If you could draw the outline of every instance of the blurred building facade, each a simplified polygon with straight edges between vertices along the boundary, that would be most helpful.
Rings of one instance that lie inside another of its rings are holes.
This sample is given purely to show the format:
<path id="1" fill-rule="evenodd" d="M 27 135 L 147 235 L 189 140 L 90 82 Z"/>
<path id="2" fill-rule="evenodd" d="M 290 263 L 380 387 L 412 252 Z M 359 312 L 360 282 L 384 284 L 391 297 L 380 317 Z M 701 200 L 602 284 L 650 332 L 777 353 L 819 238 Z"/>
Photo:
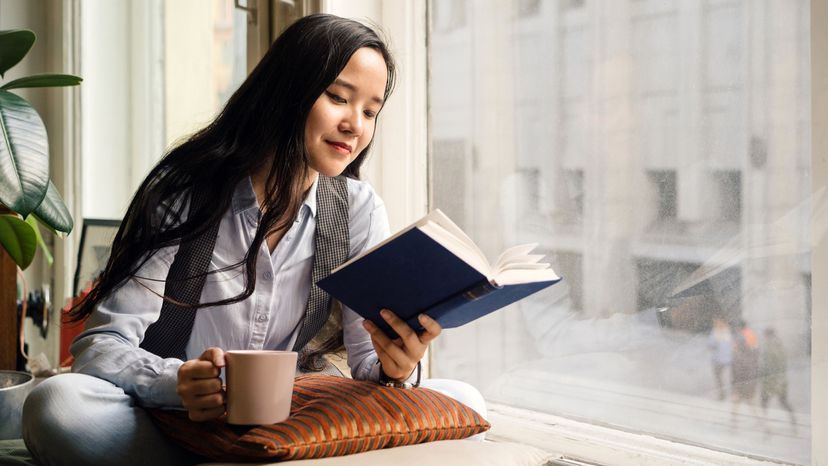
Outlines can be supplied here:
<path id="1" fill-rule="evenodd" d="M 737 0 L 675 1 L 635 0 L 489 1 L 435 0 L 430 3 L 429 70 L 431 205 L 442 209 L 466 230 L 492 259 L 508 245 L 538 241 L 566 282 L 568 308 L 579 319 L 607 318 L 617 314 L 655 313 L 663 326 L 694 333 L 707 332 L 714 317 L 745 321 L 758 330 L 773 325 L 794 354 L 805 356 L 810 349 L 810 108 L 808 3 Z M 500 373 L 539 350 L 524 312 L 502 312 L 455 332 L 453 339 L 439 343 L 441 354 L 478 353 L 475 363 L 461 358 L 447 372 L 458 371 L 482 382 L 483 374 Z"/>

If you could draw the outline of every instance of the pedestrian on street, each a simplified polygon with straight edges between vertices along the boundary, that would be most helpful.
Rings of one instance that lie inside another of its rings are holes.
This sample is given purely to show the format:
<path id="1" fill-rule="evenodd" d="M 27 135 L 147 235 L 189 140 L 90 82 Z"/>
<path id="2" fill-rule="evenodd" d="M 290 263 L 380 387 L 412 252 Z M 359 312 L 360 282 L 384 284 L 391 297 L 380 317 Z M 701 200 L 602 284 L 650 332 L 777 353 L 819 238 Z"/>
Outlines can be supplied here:
<path id="1" fill-rule="evenodd" d="M 712 363 L 713 371 L 717 386 L 719 400 L 724 400 L 726 396 L 725 381 L 725 374 L 731 365 L 733 356 L 733 340 L 729 324 L 724 320 L 720 318 L 714 318 L 713 325 L 708 340 L 708 346 L 711 351 Z"/>
<path id="2" fill-rule="evenodd" d="M 791 423 L 794 433 L 796 432 L 796 418 L 792 407 L 787 398 L 787 378 L 786 353 L 783 345 L 772 326 L 765 329 L 760 361 L 761 387 L 761 405 L 764 413 L 767 414 L 767 406 L 769 401 L 774 398 L 778 398 L 779 402 L 789 414 Z"/>
<path id="3" fill-rule="evenodd" d="M 759 353 L 758 340 L 755 334 L 743 319 L 738 319 L 735 324 L 733 330 L 732 383 L 732 420 L 733 428 L 737 427 L 738 421 L 738 412 L 740 403 L 745 402 L 753 414 L 764 426 L 764 422 L 755 403 L 755 398 L 758 381 L 759 363 Z"/>

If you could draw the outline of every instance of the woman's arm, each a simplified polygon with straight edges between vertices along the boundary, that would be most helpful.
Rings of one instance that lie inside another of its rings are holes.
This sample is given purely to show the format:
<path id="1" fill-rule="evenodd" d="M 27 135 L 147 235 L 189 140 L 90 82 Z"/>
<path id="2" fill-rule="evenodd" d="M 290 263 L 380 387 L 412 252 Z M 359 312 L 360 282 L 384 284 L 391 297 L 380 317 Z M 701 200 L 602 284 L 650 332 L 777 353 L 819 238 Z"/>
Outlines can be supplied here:
<path id="1" fill-rule="evenodd" d="M 165 278 L 177 250 L 177 245 L 157 251 L 141 268 L 135 276 L 144 278 L 132 278 L 99 305 L 86 322 L 86 330 L 76 338 L 70 349 L 75 358 L 72 371 L 101 378 L 121 387 L 128 394 L 134 397 L 141 406 L 181 406 L 181 398 L 176 394 L 177 372 L 183 361 L 175 358 L 163 359 L 138 347 L 148 326 L 158 318 L 162 304 Z"/>
<path id="2" fill-rule="evenodd" d="M 349 179 L 349 216 L 351 245 L 349 253 L 349 259 L 362 253 L 387 238 L 390 234 L 388 218 L 384 203 L 369 184 Z M 379 361 L 368 333 L 362 326 L 363 318 L 349 308 L 342 305 L 342 321 L 344 336 L 344 343 L 346 348 L 351 375 L 354 379 L 379 381 L 380 375 Z"/>
<path id="3" fill-rule="evenodd" d="M 353 379 L 380 381 L 380 358 L 385 361 L 384 372 L 392 378 L 413 381 L 417 374 L 413 369 L 422 356 L 428 344 L 440 331 L 438 323 L 429 327 L 432 331 L 423 335 L 423 341 L 402 321 L 392 325 L 399 326 L 399 335 L 409 335 L 408 341 L 390 342 L 378 329 L 373 340 L 363 323 L 364 319 L 351 309 L 343 306 L 343 324 L 344 340 Z M 390 231 L 386 209 L 383 202 L 367 183 L 349 180 L 350 209 L 349 213 L 351 242 L 350 258 L 362 253 L 389 237 Z M 378 356 L 378 348 L 382 353 L 382 357 Z"/>

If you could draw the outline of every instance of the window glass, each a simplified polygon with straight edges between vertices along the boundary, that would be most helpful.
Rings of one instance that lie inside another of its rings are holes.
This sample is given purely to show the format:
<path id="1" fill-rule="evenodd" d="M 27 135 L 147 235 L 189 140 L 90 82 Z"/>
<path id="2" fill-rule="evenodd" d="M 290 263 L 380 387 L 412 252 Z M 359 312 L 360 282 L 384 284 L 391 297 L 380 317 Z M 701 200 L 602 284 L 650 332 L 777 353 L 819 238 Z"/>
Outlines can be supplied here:
<path id="1" fill-rule="evenodd" d="M 121 219 L 133 193 L 149 170 L 170 146 L 208 124 L 246 76 L 246 45 L 247 13 L 234 8 L 234 0 L 212 0 L 206 4 L 200 0 L 150 0 L 135 2 L 124 0 L 81 0 L 81 74 L 85 82 L 81 88 L 83 217 Z"/>
<path id="2" fill-rule="evenodd" d="M 493 260 L 505 247 L 536 241 L 564 282 L 462 328 L 448 330 L 434 343 L 433 376 L 463 379 L 480 388 L 488 400 L 723 450 L 793 463 L 810 464 L 810 122 L 809 1 L 757 2 L 746 0 L 482 1 L 430 0 L 429 73 L 430 203 L 456 220 Z"/>

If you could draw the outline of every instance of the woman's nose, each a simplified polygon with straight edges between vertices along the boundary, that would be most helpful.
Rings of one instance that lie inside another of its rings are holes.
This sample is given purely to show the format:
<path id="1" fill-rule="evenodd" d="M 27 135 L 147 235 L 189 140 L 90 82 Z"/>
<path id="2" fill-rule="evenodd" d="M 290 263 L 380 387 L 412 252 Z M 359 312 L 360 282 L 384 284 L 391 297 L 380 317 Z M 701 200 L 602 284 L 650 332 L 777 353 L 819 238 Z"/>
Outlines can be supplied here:
<path id="1" fill-rule="evenodd" d="M 364 121 L 362 116 L 360 112 L 354 111 L 343 117 L 342 121 L 340 123 L 340 131 L 351 135 L 358 136 L 362 133 L 364 125 Z"/>

